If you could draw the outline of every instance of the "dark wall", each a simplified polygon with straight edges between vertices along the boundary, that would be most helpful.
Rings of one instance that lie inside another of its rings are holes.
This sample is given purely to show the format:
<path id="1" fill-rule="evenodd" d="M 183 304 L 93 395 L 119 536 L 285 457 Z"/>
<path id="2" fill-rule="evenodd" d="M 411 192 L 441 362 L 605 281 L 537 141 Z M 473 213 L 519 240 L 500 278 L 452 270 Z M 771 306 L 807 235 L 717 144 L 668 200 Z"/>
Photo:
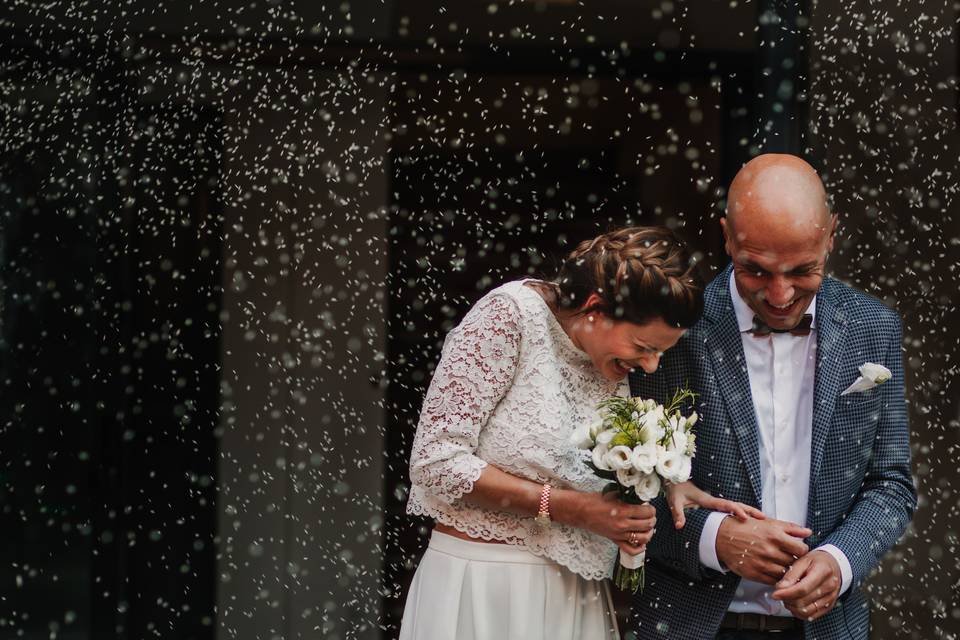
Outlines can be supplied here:
<path id="1" fill-rule="evenodd" d="M 3 581 L 3 633 L 78 638 L 104 636 L 139 639 L 165 627 L 181 638 L 213 638 L 216 457 L 220 348 L 219 121 L 216 113 L 138 104 L 116 63 L 64 65 L 25 45 L 17 65 L 5 67 L 0 164 L 0 281 L 3 293 L 0 320 L 0 452 L 0 525 L 4 531 L 3 560 L 11 579 Z"/>

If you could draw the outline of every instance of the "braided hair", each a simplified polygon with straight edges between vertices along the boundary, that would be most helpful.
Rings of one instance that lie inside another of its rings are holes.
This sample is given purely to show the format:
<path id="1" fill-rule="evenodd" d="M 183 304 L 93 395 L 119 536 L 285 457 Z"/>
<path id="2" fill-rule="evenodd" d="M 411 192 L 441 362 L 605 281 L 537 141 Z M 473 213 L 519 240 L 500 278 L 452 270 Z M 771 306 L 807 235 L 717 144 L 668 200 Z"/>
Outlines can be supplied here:
<path id="1" fill-rule="evenodd" d="M 642 324 L 659 317 L 672 326 L 688 328 L 694 325 L 702 313 L 704 283 L 692 255 L 684 243 L 675 233 L 663 226 L 621 228 L 580 243 L 562 262 L 554 282 L 558 289 L 558 303 L 562 309 L 580 309 L 594 292 L 602 302 L 580 312 L 598 311 L 613 319 Z"/>

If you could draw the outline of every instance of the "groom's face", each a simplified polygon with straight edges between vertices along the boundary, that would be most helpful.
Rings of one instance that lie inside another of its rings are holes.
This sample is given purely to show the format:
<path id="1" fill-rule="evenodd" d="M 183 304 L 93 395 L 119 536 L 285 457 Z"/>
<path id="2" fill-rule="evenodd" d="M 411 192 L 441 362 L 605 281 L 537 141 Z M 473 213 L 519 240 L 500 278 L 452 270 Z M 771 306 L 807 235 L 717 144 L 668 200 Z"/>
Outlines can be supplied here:
<path id="1" fill-rule="evenodd" d="M 753 311 L 773 329 L 788 330 L 798 325 L 817 293 L 823 280 L 826 260 L 832 246 L 836 220 L 834 215 L 828 224 L 804 230 L 792 225 L 781 227 L 775 224 L 749 226 L 740 224 L 740 219 L 735 226 L 727 219 L 723 220 L 727 251 L 732 259 L 735 283 L 739 294 Z"/>

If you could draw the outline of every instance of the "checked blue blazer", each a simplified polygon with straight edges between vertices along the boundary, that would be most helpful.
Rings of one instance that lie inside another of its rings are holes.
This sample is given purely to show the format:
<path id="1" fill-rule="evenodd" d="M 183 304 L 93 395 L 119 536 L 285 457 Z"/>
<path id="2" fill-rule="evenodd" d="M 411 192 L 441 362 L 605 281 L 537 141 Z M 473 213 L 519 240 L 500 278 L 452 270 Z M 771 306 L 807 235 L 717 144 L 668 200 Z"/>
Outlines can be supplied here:
<path id="1" fill-rule="evenodd" d="M 828 542 L 837 546 L 850 560 L 854 581 L 829 614 L 812 623 L 804 623 L 806 640 L 867 639 L 869 635 L 869 608 L 859 586 L 908 526 L 917 502 L 911 475 L 909 439 L 901 351 L 901 324 L 898 315 L 876 300 L 833 279 L 825 277 L 817 297 L 816 328 L 817 354 L 808 514 L 804 524 L 815 532 L 806 542 L 811 549 Z M 697 453 L 693 465 L 693 482 L 712 494 L 759 507 L 761 497 L 758 431 L 741 339 L 730 297 L 729 266 L 706 288 L 704 316 L 663 358 L 655 374 L 634 373 L 630 377 L 631 395 L 667 401 L 677 387 L 686 386 L 698 393 Z M 663 498 L 654 501 L 660 526 L 648 547 L 645 589 L 634 597 L 630 626 L 640 638 L 713 639 L 741 579 L 735 574 L 716 572 L 700 564 L 698 542 L 709 510 L 688 511 L 685 528 L 676 532 Z M 858 367 L 867 361 L 882 364 L 892 371 L 892 379 L 866 392 L 840 395 L 859 375 Z"/>

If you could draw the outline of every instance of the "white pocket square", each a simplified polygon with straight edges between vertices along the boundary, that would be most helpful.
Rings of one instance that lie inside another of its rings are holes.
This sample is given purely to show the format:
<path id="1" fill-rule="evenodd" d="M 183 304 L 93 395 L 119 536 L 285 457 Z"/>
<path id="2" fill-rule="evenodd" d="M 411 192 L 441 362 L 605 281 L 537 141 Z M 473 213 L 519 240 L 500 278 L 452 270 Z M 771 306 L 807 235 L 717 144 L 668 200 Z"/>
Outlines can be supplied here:
<path id="1" fill-rule="evenodd" d="M 887 381 L 892 377 L 891 371 L 882 365 L 868 362 L 859 367 L 860 375 L 857 380 L 841 393 L 841 396 L 853 393 L 866 391 Z"/>

